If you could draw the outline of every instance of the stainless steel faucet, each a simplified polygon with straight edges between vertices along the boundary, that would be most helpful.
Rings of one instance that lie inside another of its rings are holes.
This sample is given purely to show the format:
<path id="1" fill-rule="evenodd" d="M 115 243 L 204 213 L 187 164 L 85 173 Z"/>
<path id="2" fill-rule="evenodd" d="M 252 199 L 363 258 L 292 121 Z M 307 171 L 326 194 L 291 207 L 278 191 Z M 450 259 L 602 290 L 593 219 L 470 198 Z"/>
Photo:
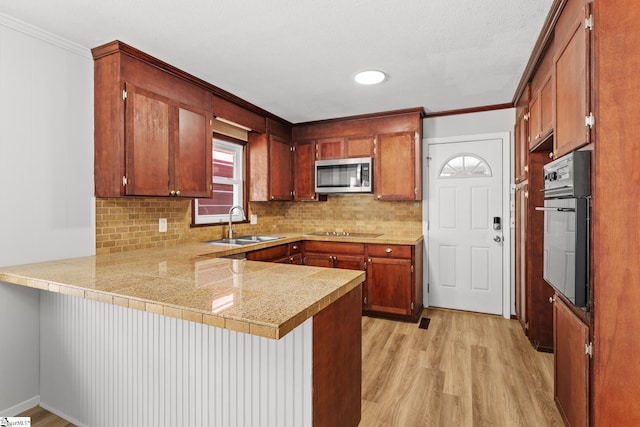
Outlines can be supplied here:
<path id="1" fill-rule="evenodd" d="M 244 221 L 245 217 L 245 213 L 243 209 L 240 205 L 236 205 L 236 206 L 231 207 L 229 211 L 229 225 L 228 238 L 231 239 L 233 238 L 232 216 L 232 212 L 236 209 L 239 209 L 242 215 L 242 218 Z"/>

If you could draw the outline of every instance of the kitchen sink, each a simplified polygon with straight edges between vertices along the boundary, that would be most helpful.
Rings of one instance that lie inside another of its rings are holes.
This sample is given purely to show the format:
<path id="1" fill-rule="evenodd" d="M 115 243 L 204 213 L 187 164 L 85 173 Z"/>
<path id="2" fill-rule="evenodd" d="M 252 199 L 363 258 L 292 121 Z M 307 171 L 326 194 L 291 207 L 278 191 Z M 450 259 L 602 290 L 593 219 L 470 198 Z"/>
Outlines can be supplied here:
<path id="1" fill-rule="evenodd" d="M 205 243 L 214 244 L 240 245 L 246 245 L 253 244 L 281 239 L 281 237 L 277 236 L 250 235 L 252 236 L 241 236 L 237 238 L 227 239 L 210 240 Z"/>

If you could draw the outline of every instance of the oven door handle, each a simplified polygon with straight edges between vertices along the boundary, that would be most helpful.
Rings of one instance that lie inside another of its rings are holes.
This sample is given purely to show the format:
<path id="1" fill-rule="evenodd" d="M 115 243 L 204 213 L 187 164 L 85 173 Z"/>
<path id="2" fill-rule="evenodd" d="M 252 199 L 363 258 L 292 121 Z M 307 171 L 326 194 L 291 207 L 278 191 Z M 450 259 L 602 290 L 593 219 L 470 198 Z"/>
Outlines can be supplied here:
<path id="1" fill-rule="evenodd" d="M 549 188 L 545 188 L 538 190 L 541 192 L 551 191 L 563 189 L 569 188 L 573 188 L 573 186 L 571 185 L 564 185 L 564 186 Z"/>
<path id="2" fill-rule="evenodd" d="M 543 207 L 535 207 L 535 210 L 538 211 L 545 211 L 564 212 L 574 212 L 576 211 L 575 208 L 563 208 Z"/>

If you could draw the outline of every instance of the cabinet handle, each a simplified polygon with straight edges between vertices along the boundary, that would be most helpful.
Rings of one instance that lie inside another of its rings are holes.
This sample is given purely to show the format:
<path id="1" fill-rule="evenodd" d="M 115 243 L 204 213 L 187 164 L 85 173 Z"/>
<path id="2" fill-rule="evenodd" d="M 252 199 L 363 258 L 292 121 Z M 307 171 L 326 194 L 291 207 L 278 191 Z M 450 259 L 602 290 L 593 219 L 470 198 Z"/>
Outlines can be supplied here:
<path id="1" fill-rule="evenodd" d="M 525 165 L 524 167 L 524 171 L 527 172 L 528 172 L 528 165 Z"/>
<path id="2" fill-rule="evenodd" d="M 386 248 L 385 251 L 387 254 L 392 253 L 392 248 Z"/>

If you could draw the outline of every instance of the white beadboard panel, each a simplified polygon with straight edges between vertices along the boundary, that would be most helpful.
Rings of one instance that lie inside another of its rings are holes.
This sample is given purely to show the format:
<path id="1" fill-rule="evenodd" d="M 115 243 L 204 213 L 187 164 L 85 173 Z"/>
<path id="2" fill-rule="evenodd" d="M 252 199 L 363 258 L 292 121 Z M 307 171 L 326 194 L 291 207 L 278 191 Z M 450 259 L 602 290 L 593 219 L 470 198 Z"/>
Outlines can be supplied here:
<path id="1" fill-rule="evenodd" d="M 107 304 L 43 291 L 41 295 L 41 358 L 40 393 L 43 406 L 81 425 L 92 426 L 269 426 L 310 426 L 312 422 L 312 323 L 311 318 L 280 340 L 273 340 Z"/>
<path id="2" fill-rule="evenodd" d="M 23 411 L 37 405 L 39 400 L 39 374 L 38 370 L 39 362 L 39 290 L 11 284 L 0 282 L 0 417 L 14 416 Z"/>

